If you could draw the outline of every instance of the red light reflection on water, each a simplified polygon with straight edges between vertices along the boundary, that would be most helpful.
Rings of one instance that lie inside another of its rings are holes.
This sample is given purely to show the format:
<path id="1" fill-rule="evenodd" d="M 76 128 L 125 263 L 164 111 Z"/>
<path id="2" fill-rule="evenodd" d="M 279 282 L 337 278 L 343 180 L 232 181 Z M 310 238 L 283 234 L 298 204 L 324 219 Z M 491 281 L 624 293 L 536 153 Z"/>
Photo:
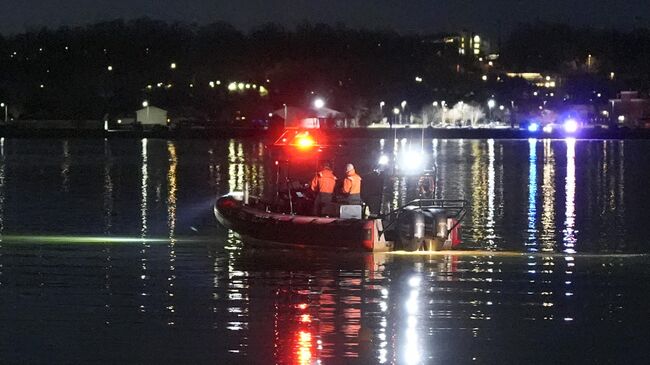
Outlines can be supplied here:
<path id="1" fill-rule="evenodd" d="M 298 358 L 298 364 L 303 365 L 311 364 L 310 363 L 312 356 L 312 337 L 311 333 L 303 330 L 298 333 L 298 348 L 297 352 Z"/>

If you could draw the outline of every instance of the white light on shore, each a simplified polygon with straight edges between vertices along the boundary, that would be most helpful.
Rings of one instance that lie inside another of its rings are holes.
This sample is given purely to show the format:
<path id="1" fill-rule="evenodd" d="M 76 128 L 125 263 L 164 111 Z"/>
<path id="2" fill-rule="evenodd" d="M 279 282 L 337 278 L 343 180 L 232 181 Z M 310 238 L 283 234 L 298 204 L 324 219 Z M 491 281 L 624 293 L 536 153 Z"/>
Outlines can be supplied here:
<path id="1" fill-rule="evenodd" d="M 571 133 L 573 133 L 577 131 L 579 126 L 578 125 L 577 121 L 574 119 L 567 119 L 564 124 L 564 128 L 566 132 Z"/>

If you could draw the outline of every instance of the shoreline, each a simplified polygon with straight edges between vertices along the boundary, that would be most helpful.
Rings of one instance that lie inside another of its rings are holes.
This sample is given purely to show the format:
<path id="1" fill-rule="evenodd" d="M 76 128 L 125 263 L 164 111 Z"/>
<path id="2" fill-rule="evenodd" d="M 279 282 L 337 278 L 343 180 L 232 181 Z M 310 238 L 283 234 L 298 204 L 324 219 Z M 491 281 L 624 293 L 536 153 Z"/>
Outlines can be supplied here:
<path id="1" fill-rule="evenodd" d="M 336 129 L 323 129 L 331 137 L 341 139 L 347 138 L 372 139 L 390 138 L 394 135 L 398 138 L 431 138 L 454 139 L 527 139 L 531 138 L 546 139 L 561 139 L 568 138 L 606 140 L 611 139 L 650 139 L 650 129 L 631 130 L 621 129 L 584 129 L 572 134 L 556 131 L 549 133 L 507 129 L 439 129 L 427 128 L 423 131 L 419 128 L 379 129 L 358 128 Z M 256 128 L 230 128 L 169 131 L 165 130 L 147 131 L 113 131 L 77 129 L 55 129 L 49 130 L 37 129 L 0 128 L 0 138 L 81 138 L 140 139 L 144 138 L 163 139 L 216 139 L 239 138 L 269 138 L 279 135 L 280 131 L 268 130 Z"/>

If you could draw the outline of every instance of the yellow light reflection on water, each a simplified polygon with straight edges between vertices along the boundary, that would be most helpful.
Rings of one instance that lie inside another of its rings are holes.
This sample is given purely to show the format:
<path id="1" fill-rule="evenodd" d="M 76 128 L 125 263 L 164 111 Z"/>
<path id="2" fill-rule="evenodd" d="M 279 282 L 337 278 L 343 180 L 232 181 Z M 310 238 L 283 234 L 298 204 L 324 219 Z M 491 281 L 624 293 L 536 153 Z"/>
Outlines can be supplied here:
<path id="1" fill-rule="evenodd" d="M 486 237 L 488 247 L 492 248 L 496 247 L 495 238 L 496 238 L 495 231 L 495 168 L 494 166 L 495 158 L 494 139 L 488 139 L 488 201 L 486 229 L 487 236 Z"/>
<path id="2" fill-rule="evenodd" d="M 176 196 L 177 188 L 177 168 L 178 160 L 176 152 L 176 147 L 174 142 L 168 140 L 167 149 L 169 156 L 169 167 L 167 175 L 168 190 L 167 203 L 169 238 L 169 265 L 168 288 L 167 295 L 170 301 L 174 296 L 175 274 L 175 267 L 176 255 L 175 250 L 176 238 L 176 234 L 175 230 L 176 226 L 176 210 L 177 200 Z M 175 313 L 175 306 L 171 303 L 165 307 L 171 313 Z M 167 324 L 171 326 L 175 324 L 175 322 L 170 320 Z"/>
<path id="3" fill-rule="evenodd" d="M 141 173 L 141 224 L 142 222 L 141 233 L 142 237 L 145 237 L 147 232 L 147 203 L 148 191 L 147 193 L 148 185 L 148 159 L 147 142 L 146 138 L 142 140 L 142 150 L 141 154 L 142 158 Z"/>

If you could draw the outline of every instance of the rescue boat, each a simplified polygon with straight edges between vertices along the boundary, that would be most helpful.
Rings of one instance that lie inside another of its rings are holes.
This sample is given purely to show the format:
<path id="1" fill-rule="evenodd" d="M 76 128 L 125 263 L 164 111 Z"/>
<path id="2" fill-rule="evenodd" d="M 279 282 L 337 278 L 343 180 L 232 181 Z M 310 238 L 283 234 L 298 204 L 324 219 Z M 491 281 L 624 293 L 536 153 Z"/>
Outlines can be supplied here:
<path id="1" fill-rule="evenodd" d="M 319 128 L 303 128 L 287 128 L 271 146 L 276 171 L 275 184 L 275 193 L 271 199 L 250 196 L 246 186 L 243 192 L 232 193 L 219 197 L 214 204 L 214 214 L 220 224 L 240 235 L 244 242 L 260 246 L 315 246 L 376 252 L 396 250 L 416 251 L 421 249 L 430 250 L 453 249 L 461 243 L 461 222 L 467 211 L 467 203 L 462 200 L 447 200 L 435 199 L 435 174 L 426 171 L 420 178 L 418 184 L 419 198 L 390 211 L 375 215 L 367 214 L 365 206 L 334 203 L 326 207 L 323 217 L 310 215 L 313 201 L 306 183 L 299 182 L 289 177 L 289 164 L 303 165 L 325 160 L 325 152 L 333 145 Z M 386 165 L 386 159 L 382 157 L 378 165 Z M 310 166 L 311 171 L 315 171 L 314 166 Z"/>
<path id="2" fill-rule="evenodd" d="M 432 251 L 453 249 L 461 243 L 460 223 L 466 212 L 467 202 L 460 200 L 447 200 L 417 199 L 383 216 L 365 217 L 361 215 L 361 207 L 340 205 L 340 217 L 322 217 L 271 212 L 263 202 L 247 203 L 242 194 L 228 194 L 217 199 L 214 208 L 215 217 L 220 224 L 240 235 L 243 241 L 259 246 L 315 246 L 375 252 L 382 252 L 396 250 L 414 251 L 422 249 Z"/>

